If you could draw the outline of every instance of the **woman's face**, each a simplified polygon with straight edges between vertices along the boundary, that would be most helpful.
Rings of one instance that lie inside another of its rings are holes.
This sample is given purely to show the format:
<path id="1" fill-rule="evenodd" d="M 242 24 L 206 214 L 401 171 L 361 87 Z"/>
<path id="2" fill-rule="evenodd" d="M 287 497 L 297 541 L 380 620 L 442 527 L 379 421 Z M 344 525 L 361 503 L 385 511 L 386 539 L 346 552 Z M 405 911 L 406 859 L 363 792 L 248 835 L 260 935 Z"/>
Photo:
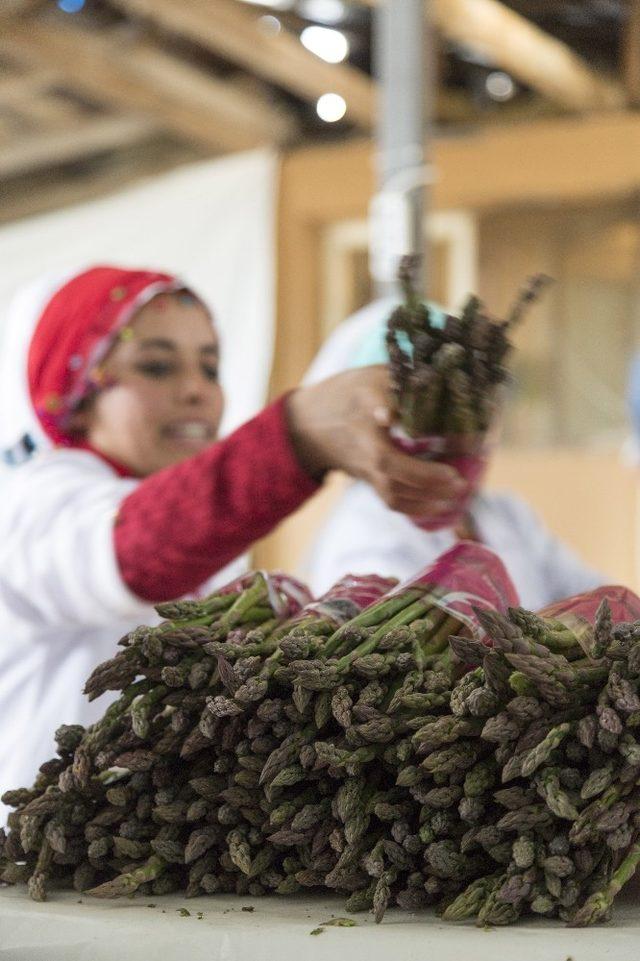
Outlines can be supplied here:
<path id="1" fill-rule="evenodd" d="M 223 396 L 218 377 L 218 341 L 206 309 L 188 294 L 160 294 L 142 308 L 123 332 L 99 370 L 99 379 L 105 382 L 84 410 L 75 415 L 74 425 L 94 448 L 131 469 L 137 476 L 146 476 L 200 452 L 216 439 L 223 410 Z"/>

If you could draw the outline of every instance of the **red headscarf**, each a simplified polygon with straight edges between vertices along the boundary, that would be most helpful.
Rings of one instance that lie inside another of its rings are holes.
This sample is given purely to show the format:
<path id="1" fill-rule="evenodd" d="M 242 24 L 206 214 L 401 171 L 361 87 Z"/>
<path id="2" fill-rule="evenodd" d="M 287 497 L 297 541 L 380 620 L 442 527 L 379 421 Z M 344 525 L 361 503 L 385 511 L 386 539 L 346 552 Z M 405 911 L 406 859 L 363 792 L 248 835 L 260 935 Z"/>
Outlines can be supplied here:
<path id="1" fill-rule="evenodd" d="M 28 385 L 32 405 L 46 434 L 56 446 L 88 447 L 85 443 L 68 429 L 70 416 L 81 400 L 101 386 L 96 369 L 108 352 L 118 334 L 140 308 L 158 294 L 182 289 L 185 285 L 171 275 L 159 272 L 99 266 L 76 275 L 57 291 L 47 304 L 39 319 L 30 344 L 28 356 Z"/>

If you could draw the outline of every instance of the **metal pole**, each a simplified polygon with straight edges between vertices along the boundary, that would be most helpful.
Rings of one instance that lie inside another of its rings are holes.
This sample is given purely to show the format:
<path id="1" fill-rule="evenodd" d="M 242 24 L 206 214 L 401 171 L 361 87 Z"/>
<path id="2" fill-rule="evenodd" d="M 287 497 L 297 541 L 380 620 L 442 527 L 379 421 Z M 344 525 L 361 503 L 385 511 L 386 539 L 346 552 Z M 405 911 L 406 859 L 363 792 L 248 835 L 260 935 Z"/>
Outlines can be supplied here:
<path id="1" fill-rule="evenodd" d="M 379 191 L 372 205 L 372 251 L 371 266 L 378 296 L 393 293 L 398 260 L 404 253 L 419 253 L 423 256 L 422 290 L 426 289 L 428 273 L 424 255 L 423 226 L 425 185 L 428 180 L 424 146 L 427 129 L 428 106 L 426 102 L 428 53 L 427 49 L 428 33 L 425 18 L 425 0 L 380 0 L 374 15 L 374 59 L 379 90 L 379 118 L 377 136 L 377 168 Z"/>

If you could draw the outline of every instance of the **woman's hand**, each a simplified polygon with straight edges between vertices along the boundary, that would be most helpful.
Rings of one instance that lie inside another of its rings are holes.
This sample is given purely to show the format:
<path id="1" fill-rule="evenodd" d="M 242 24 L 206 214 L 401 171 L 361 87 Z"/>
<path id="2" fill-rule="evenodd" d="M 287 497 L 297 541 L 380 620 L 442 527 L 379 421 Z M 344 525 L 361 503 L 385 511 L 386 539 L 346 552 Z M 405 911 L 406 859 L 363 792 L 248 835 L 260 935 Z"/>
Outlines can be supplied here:
<path id="1" fill-rule="evenodd" d="M 328 470 L 338 469 L 370 483 L 391 509 L 410 515 L 437 516 L 450 510 L 467 484 L 453 468 L 439 463 L 422 461 L 398 450 L 389 438 L 388 429 L 391 419 L 388 404 L 390 386 L 387 370 L 383 365 L 350 370 L 314 385 L 297 389 L 289 396 L 287 406 L 290 436 L 297 455 L 304 468 L 313 476 L 319 477 Z"/>

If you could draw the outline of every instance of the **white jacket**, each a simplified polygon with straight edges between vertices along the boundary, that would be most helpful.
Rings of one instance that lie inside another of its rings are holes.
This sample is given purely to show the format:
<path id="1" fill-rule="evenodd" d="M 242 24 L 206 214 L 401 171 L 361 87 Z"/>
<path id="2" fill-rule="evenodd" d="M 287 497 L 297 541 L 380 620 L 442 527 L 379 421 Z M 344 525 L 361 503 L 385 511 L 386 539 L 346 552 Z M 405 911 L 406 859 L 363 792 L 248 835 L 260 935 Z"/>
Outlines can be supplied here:
<path id="1" fill-rule="evenodd" d="M 403 579 L 412 575 L 452 546 L 456 538 L 451 528 L 428 533 L 417 527 L 405 516 L 390 510 L 370 486 L 360 481 L 349 487 L 329 517 L 300 573 L 314 593 L 321 591 L 346 573 L 362 574 L 374 572 L 383 576 L 393 576 Z M 472 502 L 470 515 L 480 541 L 498 554 L 510 575 L 524 607 L 536 610 L 556 600 L 608 583 L 607 579 L 587 566 L 565 545 L 547 530 L 536 515 L 522 500 L 509 494 L 482 493 Z"/>
<path id="2" fill-rule="evenodd" d="M 91 703 L 81 694 L 84 683 L 96 664 L 115 655 L 119 638 L 139 624 L 157 623 L 158 617 L 152 607 L 133 595 L 120 577 L 113 541 L 113 520 L 123 499 L 138 485 L 138 480 L 119 478 L 110 466 L 88 451 L 58 450 L 41 452 L 30 461 L 0 474 L 0 717 L 3 723 L 3 735 L 0 739 L 0 795 L 5 789 L 31 785 L 40 763 L 55 755 L 53 732 L 62 723 L 92 723 L 104 713 L 109 694 Z M 236 576 L 246 566 L 241 558 L 221 571 L 197 593 L 207 593 Z"/>

